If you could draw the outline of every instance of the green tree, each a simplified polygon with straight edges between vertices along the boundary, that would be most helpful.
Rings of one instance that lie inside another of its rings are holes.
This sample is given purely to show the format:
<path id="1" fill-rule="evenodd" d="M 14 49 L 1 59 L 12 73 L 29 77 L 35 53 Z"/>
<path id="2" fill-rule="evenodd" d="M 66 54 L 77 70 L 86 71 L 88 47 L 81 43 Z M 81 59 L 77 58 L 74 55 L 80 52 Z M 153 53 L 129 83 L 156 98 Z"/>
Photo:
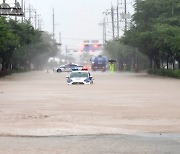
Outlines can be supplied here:
<path id="1" fill-rule="evenodd" d="M 13 52 L 18 45 L 18 43 L 19 43 L 17 38 L 14 34 L 12 30 L 9 26 L 7 20 L 6 22 L 5 18 L 0 17 L 0 30 L 1 28 L 0 33 L 0 57 L 2 65 L 2 69 L 4 72 L 4 70 L 9 68 L 9 64 L 13 63 L 12 62 Z"/>
<path id="2" fill-rule="evenodd" d="M 132 46 L 137 48 L 142 52 L 148 56 L 150 60 L 150 67 L 160 68 L 160 62 L 162 62 L 162 64 L 165 59 L 167 63 L 171 62 L 174 64 L 175 59 L 179 61 L 179 44 L 176 42 L 179 42 L 180 20 L 180 1 L 178 0 L 146 0 L 144 1 L 139 1 L 135 6 L 136 13 L 133 16 L 133 26 L 130 30 L 126 32 L 122 40 L 126 44 L 132 45 Z"/>
<path id="3" fill-rule="evenodd" d="M 125 45 L 122 43 L 118 41 L 110 41 L 104 46 L 105 48 L 106 53 L 110 59 L 114 59 L 117 60 L 117 64 L 116 64 L 119 70 L 133 70 L 138 71 L 139 69 L 143 69 L 142 64 L 140 67 L 140 62 L 144 61 L 145 57 L 141 54 L 139 52 L 137 49 L 127 45 Z"/>
<path id="4" fill-rule="evenodd" d="M 14 69 L 24 68 L 29 69 L 33 65 L 35 70 L 36 69 L 41 69 L 47 62 L 49 58 L 56 55 L 58 50 L 56 43 L 51 37 L 48 33 L 37 30 L 34 29 L 34 28 L 29 21 L 19 22 L 11 19 L 7 20 L 6 19 L 1 17 L 0 20 L 0 44 L 1 42 L 0 49 L 0 61 L 3 65 L 3 70 L 10 68 L 9 65 L 14 67 L 10 67 Z"/>

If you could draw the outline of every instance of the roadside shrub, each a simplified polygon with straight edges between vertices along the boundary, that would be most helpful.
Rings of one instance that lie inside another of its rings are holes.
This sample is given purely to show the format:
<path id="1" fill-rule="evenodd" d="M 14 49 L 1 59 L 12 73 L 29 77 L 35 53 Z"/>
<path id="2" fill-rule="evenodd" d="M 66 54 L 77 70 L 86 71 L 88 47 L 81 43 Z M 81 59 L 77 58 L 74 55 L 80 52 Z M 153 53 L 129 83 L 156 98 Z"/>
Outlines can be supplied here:
<path id="1" fill-rule="evenodd" d="M 8 70 L 0 71 L 0 77 L 3 77 L 9 75 L 13 73 L 20 73 L 30 71 L 28 67 L 18 67 L 18 69 L 10 70 Z"/>
<path id="2" fill-rule="evenodd" d="M 3 76 L 9 75 L 13 72 L 11 71 L 0 71 L 0 77 L 5 77 Z"/>
<path id="3" fill-rule="evenodd" d="M 15 73 L 21 72 L 25 72 L 29 71 L 29 68 L 28 67 L 20 66 L 19 65 L 18 69 L 14 70 L 17 72 Z"/>
<path id="4" fill-rule="evenodd" d="M 156 75 L 169 77 L 176 78 L 180 79 L 180 70 L 176 70 L 166 69 L 150 69 L 146 72 L 148 72 L 148 74 L 152 74 Z"/>

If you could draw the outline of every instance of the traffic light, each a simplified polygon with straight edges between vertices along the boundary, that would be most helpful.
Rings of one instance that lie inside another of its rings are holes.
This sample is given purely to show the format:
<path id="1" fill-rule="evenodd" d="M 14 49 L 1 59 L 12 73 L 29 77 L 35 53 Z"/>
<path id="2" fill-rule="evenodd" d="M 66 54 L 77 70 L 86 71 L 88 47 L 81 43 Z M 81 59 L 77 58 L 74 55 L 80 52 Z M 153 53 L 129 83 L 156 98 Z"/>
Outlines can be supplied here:
<path id="1" fill-rule="evenodd" d="M 91 50 L 93 52 L 97 50 L 100 50 L 102 46 L 102 44 L 100 44 L 98 40 L 94 40 L 90 41 L 85 40 L 83 43 L 82 50 L 86 52 L 90 52 Z"/>
<path id="2" fill-rule="evenodd" d="M 98 50 L 99 46 L 98 44 L 94 44 L 92 45 L 94 50 Z"/>
<path id="3" fill-rule="evenodd" d="M 101 48 L 101 44 L 97 43 L 93 44 L 92 45 L 92 50 L 100 50 Z"/>

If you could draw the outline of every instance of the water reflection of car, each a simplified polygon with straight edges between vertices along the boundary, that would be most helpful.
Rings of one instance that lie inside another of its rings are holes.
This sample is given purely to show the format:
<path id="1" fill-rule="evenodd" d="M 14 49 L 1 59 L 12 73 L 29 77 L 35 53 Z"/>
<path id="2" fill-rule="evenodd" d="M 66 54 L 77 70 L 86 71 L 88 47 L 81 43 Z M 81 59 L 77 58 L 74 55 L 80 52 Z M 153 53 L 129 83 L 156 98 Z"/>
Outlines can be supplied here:
<path id="1" fill-rule="evenodd" d="M 67 83 L 68 85 L 77 84 L 81 84 L 88 85 L 93 84 L 93 78 L 90 73 L 89 71 L 85 70 L 80 70 L 82 71 L 76 70 L 78 71 L 72 71 L 69 76 L 65 77 L 67 78 Z"/>
<path id="2" fill-rule="evenodd" d="M 71 69 L 76 69 L 81 70 L 83 66 L 75 64 L 65 64 L 67 65 L 62 65 L 53 69 L 54 72 L 70 72 L 73 70 Z"/>

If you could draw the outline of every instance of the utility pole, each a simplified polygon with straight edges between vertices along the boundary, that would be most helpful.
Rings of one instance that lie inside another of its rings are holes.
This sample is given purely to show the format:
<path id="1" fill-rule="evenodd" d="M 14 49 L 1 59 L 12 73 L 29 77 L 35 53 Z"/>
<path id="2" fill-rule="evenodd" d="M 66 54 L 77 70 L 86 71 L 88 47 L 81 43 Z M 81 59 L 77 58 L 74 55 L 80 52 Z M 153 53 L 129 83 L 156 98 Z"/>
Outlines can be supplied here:
<path id="1" fill-rule="evenodd" d="M 62 42 L 61 37 L 61 33 L 59 33 L 59 42 L 60 48 L 59 46 L 60 52 L 61 54 L 61 48 Z"/>
<path id="2" fill-rule="evenodd" d="M 125 31 L 127 31 L 127 2 L 128 1 L 124 0 L 125 6 Z"/>
<path id="3" fill-rule="evenodd" d="M 38 29 L 41 30 L 41 22 L 42 22 L 40 18 L 40 15 L 37 15 L 38 19 Z"/>
<path id="4" fill-rule="evenodd" d="M 55 17 L 54 12 L 54 7 L 53 10 L 53 35 L 52 33 L 53 37 L 53 41 L 55 38 L 55 28 L 54 15 Z"/>
<path id="5" fill-rule="evenodd" d="M 114 9 L 112 5 L 111 6 L 111 13 L 112 23 L 112 27 L 113 39 L 114 41 L 115 36 L 114 31 L 115 33 L 114 26 Z"/>
<path id="6" fill-rule="evenodd" d="M 117 0 L 117 38 L 119 38 L 119 0 Z"/>
<path id="7" fill-rule="evenodd" d="M 23 13 L 24 11 L 23 20 L 24 22 L 26 15 L 26 9 L 25 0 L 24 2 L 24 6 L 22 7 L 24 8 L 23 11 L 24 9 Z"/>
<path id="8" fill-rule="evenodd" d="M 65 60 L 67 64 L 67 51 L 68 53 L 67 48 L 67 44 L 65 47 L 66 57 L 66 59 Z"/>
<path id="9" fill-rule="evenodd" d="M 25 1 L 21 0 L 21 4 L 22 12 L 24 9 L 24 2 Z M 21 19 L 22 24 L 23 22 L 24 14 Z M 25 13 L 25 12 L 24 11 L 24 13 Z"/>
<path id="10" fill-rule="evenodd" d="M 34 20 L 35 23 L 35 29 L 37 29 L 37 12 L 35 10 L 35 19 L 34 17 L 35 21 Z"/>
<path id="11" fill-rule="evenodd" d="M 104 16 L 103 25 L 103 44 L 107 43 L 106 42 L 106 18 Z"/>
<path id="12" fill-rule="evenodd" d="M 15 7 L 17 3 L 17 0 L 15 0 Z M 15 21 L 17 21 L 17 16 L 15 16 Z M 16 12 L 17 14 L 17 11 Z"/>
<path id="13" fill-rule="evenodd" d="M 101 26 L 103 26 L 103 44 L 107 43 L 106 42 L 106 18 L 104 16 L 103 22 L 98 24 Z"/>
<path id="14" fill-rule="evenodd" d="M 30 2 L 29 5 L 29 20 L 31 23 L 31 17 L 32 19 L 31 15 L 31 11 L 32 13 Z"/>
<path id="15" fill-rule="evenodd" d="M 61 33 L 59 33 L 59 42 L 61 45 Z"/>

